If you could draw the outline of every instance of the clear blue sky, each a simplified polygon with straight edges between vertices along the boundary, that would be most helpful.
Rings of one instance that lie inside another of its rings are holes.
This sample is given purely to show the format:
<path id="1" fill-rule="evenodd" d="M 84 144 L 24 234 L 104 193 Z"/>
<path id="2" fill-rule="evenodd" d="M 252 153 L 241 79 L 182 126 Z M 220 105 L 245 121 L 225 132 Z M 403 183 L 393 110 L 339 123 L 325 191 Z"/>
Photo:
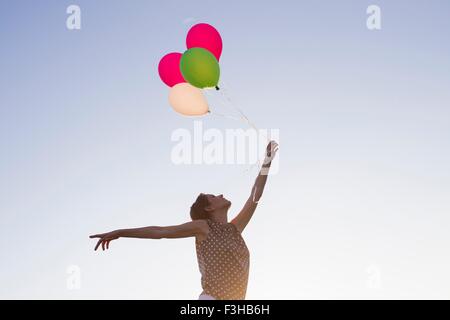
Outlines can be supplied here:
<path id="1" fill-rule="evenodd" d="M 185 34 L 195 22 L 211 22 L 223 35 L 224 47 L 221 62 L 222 77 L 233 97 L 259 127 L 280 129 L 280 172 L 270 177 L 264 197 L 244 236 L 251 252 L 251 264 L 248 299 L 349 298 L 450 298 L 450 257 L 448 253 L 450 218 L 450 89 L 450 5 L 448 1 L 135 1 L 7 1 L 0 2 L 0 222 L 0 298 L 104 298 L 195 299 L 201 291 L 193 239 L 173 240 L 118 240 L 107 253 L 95 253 L 89 234 L 125 227 L 178 224 L 189 220 L 189 206 L 199 192 L 223 193 L 233 201 L 231 218 L 248 196 L 254 175 L 241 166 L 176 166 L 170 161 L 171 133 L 178 128 L 193 129 L 193 120 L 174 114 L 167 101 L 168 90 L 156 74 L 159 57 L 170 51 L 183 51 Z M 372 3 L 381 6 L 382 30 L 370 32 L 366 27 L 366 7 Z M 70 32 L 66 27 L 66 9 L 71 3 L 81 6 L 82 30 Z M 81 289 L 68 291 L 66 268 L 71 265 L 80 266 Z M 207 117 L 202 120 L 205 127 L 223 129 L 241 126 L 229 120 Z M 373 289 L 367 283 L 373 280 L 375 269 L 379 286 Z"/>

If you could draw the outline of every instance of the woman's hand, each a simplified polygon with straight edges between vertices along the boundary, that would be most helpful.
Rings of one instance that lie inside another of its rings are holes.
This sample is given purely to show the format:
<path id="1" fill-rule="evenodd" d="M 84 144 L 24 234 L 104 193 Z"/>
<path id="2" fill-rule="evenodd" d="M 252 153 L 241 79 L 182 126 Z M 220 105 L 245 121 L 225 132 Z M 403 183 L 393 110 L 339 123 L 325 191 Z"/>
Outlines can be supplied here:
<path id="1" fill-rule="evenodd" d="M 269 142 L 266 149 L 266 154 L 264 162 L 264 166 L 270 166 L 271 162 L 274 158 L 278 150 L 278 143 L 272 140 L 272 141 Z"/>
<path id="2" fill-rule="evenodd" d="M 109 249 L 109 245 L 110 241 L 118 239 L 120 237 L 119 232 L 118 230 L 110 232 L 101 234 L 91 235 L 90 238 L 99 238 L 94 250 L 96 251 L 101 244 L 104 251 L 106 249 L 104 248 Z"/>

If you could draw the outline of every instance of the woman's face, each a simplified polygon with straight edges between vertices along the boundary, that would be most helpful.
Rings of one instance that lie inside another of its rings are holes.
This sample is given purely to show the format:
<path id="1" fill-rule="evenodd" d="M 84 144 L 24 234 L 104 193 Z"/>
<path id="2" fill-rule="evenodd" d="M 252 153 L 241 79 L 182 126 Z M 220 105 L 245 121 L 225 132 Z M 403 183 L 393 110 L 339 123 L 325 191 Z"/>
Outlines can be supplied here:
<path id="1" fill-rule="evenodd" d="M 223 197 L 223 194 L 217 195 L 207 194 L 208 202 L 209 202 L 209 206 L 214 210 L 226 208 L 228 208 L 231 206 L 231 202 L 227 199 Z"/>

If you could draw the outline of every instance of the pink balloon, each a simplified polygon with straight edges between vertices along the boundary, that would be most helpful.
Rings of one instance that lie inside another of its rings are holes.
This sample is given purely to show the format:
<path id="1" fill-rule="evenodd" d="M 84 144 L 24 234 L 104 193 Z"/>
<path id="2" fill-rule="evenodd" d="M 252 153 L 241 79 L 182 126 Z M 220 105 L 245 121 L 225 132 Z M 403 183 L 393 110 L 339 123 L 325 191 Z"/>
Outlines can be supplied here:
<path id="1" fill-rule="evenodd" d="M 193 26 L 188 32 L 186 40 L 186 44 L 188 49 L 195 47 L 203 48 L 208 50 L 217 58 L 218 62 L 222 52 L 222 39 L 218 31 L 212 26 L 208 24 L 204 23 L 200 23 Z"/>
<path id="2" fill-rule="evenodd" d="M 164 83 L 170 87 L 172 87 L 176 84 L 186 82 L 184 78 L 181 73 L 180 66 L 180 61 L 183 54 L 174 52 L 165 55 L 160 61 L 158 67 L 158 71 L 161 79 Z"/>

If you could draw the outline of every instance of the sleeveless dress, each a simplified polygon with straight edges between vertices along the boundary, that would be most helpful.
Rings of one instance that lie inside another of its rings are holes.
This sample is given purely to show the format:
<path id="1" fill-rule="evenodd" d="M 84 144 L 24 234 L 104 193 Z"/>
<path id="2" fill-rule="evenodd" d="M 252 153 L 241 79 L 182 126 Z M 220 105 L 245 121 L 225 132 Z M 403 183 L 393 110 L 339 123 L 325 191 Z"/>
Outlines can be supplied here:
<path id="1" fill-rule="evenodd" d="M 244 240 L 234 224 L 230 223 L 221 223 L 206 219 L 210 229 L 207 238 L 200 242 L 196 239 L 196 246 L 197 258 L 201 275 L 201 282 L 203 290 L 202 294 L 206 294 L 211 296 L 218 300 L 244 300 L 246 295 L 249 271 L 249 262 L 250 254 Z"/>

